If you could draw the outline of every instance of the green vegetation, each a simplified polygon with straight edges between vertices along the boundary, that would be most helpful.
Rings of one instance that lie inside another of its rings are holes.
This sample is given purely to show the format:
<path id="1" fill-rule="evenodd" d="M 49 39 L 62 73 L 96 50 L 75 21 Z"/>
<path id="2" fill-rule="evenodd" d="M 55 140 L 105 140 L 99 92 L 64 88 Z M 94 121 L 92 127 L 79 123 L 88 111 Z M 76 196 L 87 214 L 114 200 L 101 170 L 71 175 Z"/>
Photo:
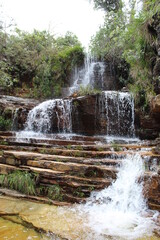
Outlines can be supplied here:
<path id="1" fill-rule="evenodd" d="M 3 26 L 0 30 L 0 86 L 5 93 L 17 95 L 19 91 L 23 96 L 30 97 L 43 98 L 56 97 L 61 94 L 61 88 L 68 85 L 67 84 L 74 66 L 81 66 L 84 59 L 84 53 L 81 45 L 76 36 L 69 32 L 67 32 L 65 36 L 56 38 L 48 32 L 44 31 L 41 32 L 36 30 L 32 33 L 23 32 L 17 29 L 11 34 L 7 34 Z"/>
<path id="2" fill-rule="evenodd" d="M 104 0 L 106 1 L 102 0 L 93 0 L 95 7 L 95 8 L 100 9 L 104 9 L 106 11 L 117 11 L 119 8 L 121 4 L 121 0 Z"/>
<path id="3" fill-rule="evenodd" d="M 61 187 L 58 185 L 55 185 L 48 187 L 48 194 L 47 195 L 49 199 L 62 201 L 63 199 L 63 195 Z"/>
<path id="4" fill-rule="evenodd" d="M 7 175 L 0 175 L 0 186 L 9 188 L 10 189 L 16 190 L 22 193 L 30 195 L 36 195 L 36 181 L 38 177 L 38 175 L 27 172 L 21 171 L 16 171 Z"/>
<path id="5" fill-rule="evenodd" d="M 111 143 L 111 147 L 112 147 L 114 151 L 122 151 L 122 147 L 121 147 L 116 143 L 114 141 Z"/>
<path id="6" fill-rule="evenodd" d="M 42 185 L 42 186 L 37 187 L 36 191 L 37 195 L 41 196 L 45 196 L 47 197 L 51 200 L 63 201 L 63 195 L 61 187 L 59 185 L 45 186 Z"/>
<path id="7" fill-rule="evenodd" d="M 0 116 L 0 131 L 7 131 L 11 130 L 12 124 L 12 120 L 8 119 L 6 119 L 2 116 Z"/>
<path id="8" fill-rule="evenodd" d="M 67 145 L 66 147 L 68 150 L 72 149 L 72 145 L 68 144 L 70 145 Z"/>
<path id="9" fill-rule="evenodd" d="M 142 107 L 142 110 L 146 111 L 149 102 L 151 98 L 156 92 L 155 86 L 159 80 L 158 77 L 153 74 L 153 69 L 156 58 L 156 42 L 157 34 L 154 28 L 154 22 L 156 18 L 158 23 L 160 20 L 160 5 L 158 0 L 150 0 L 142 2 L 142 10 L 136 13 L 136 7 L 137 1 L 133 0 L 130 1 L 130 9 L 128 13 L 121 3 L 117 4 L 116 10 L 112 11 L 104 6 L 102 5 L 107 3 L 109 8 L 112 4 L 112 2 L 116 4 L 118 1 L 108 1 L 94 0 L 96 6 L 99 8 L 103 7 L 106 13 L 104 24 L 92 39 L 90 49 L 92 54 L 97 58 L 112 63 L 117 77 L 119 80 L 119 88 L 127 86 L 134 95 L 138 106 Z"/>
<path id="10" fill-rule="evenodd" d="M 15 171 L 12 173 L 10 173 L 6 175 L 0 174 L 0 187 L 5 187 L 14 190 L 16 190 L 24 194 L 31 195 L 45 196 L 52 200 L 56 200 L 61 201 L 63 200 L 63 195 L 61 187 L 59 185 L 45 186 L 40 186 L 39 183 L 39 174 L 27 172 L 28 171 Z"/>
<path id="11" fill-rule="evenodd" d="M 77 189 L 73 191 L 73 195 L 77 197 L 81 198 L 85 197 L 84 191 L 83 193 L 81 187 L 78 187 Z"/>
<path id="12" fill-rule="evenodd" d="M 97 94 L 101 92 L 100 90 L 92 88 L 90 85 L 85 86 L 81 85 L 79 91 L 78 89 L 77 96 L 89 95 L 96 94 Z"/>

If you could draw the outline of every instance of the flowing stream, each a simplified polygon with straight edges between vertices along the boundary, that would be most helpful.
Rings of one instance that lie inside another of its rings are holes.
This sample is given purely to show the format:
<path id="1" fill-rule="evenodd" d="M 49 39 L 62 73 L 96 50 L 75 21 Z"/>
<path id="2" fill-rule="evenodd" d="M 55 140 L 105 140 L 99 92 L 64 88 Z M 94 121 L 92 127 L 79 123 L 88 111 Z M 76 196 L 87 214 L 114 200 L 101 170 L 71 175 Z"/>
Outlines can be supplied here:
<path id="1" fill-rule="evenodd" d="M 145 200 L 143 194 L 143 182 L 139 183 L 139 179 L 144 173 L 144 168 L 142 160 L 139 154 L 134 155 L 136 156 L 129 156 L 124 160 L 117 176 L 117 180 L 109 187 L 97 193 L 93 193 L 85 206 L 85 210 L 88 216 L 89 220 L 88 226 L 92 229 L 98 234 L 104 236 L 111 236 L 115 239 L 137 239 L 141 237 L 147 236 L 151 236 L 152 232 L 155 227 L 155 222 L 158 212 L 149 211 Z"/>
<path id="2" fill-rule="evenodd" d="M 0 199 L 0 210 L 3 214 L 0 220 L 0 239 L 29 239 L 45 239 L 56 240 L 60 239 L 77 240 L 131 240 L 158 240 L 158 237 L 153 236 L 153 230 L 156 229 L 156 219 L 158 215 L 158 212 L 148 210 L 146 202 L 143 196 L 143 183 L 139 181 L 139 177 L 144 174 L 144 169 L 141 157 L 138 154 L 134 156 L 128 156 L 123 162 L 119 169 L 117 180 L 109 187 L 99 192 L 93 192 L 93 193 L 86 204 L 74 205 L 71 207 L 59 207 L 53 206 L 21 200 L 16 200 L 1 196 Z M 40 233 L 30 229 L 31 226 L 40 231 Z M 39 234 L 43 232 L 49 233 L 47 235 Z"/>

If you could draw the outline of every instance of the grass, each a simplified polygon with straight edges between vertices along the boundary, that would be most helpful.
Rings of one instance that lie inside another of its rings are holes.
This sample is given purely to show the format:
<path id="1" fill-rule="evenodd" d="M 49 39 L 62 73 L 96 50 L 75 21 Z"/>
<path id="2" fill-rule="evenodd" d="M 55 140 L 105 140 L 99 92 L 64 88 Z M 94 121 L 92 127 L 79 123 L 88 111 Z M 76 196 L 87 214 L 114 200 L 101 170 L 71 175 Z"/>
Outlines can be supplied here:
<path id="1" fill-rule="evenodd" d="M 20 171 L 16 171 L 7 175 L 0 175 L 0 186 L 2 187 L 6 187 L 13 190 L 16 190 L 22 193 L 29 195 L 36 195 L 36 188 L 37 174 L 30 173 L 28 172 Z"/>
<path id="2" fill-rule="evenodd" d="M 0 131 L 6 131 L 11 130 L 12 122 L 12 120 L 10 119 L 6 119 L 2 116 L 0 116 Z"/>
<path id="3" fill-rule="evenodd" d="M 122 151 L 122 148 L 117 144 L 113 141 L 111 144 L 111 147 L 114 149 L 112 150 L 119 152 L 117 151 Z"/>
<path id="4" fill-rule="evenodd" d="M 77 94 L 79 96 L 91 95 L 100 93 L 101 91 L 97 89 L 92 88 L 90 85 L 85 86 L 81 85 L 79 90 Z"/>
<path id="5" fill-rule="evenodd" d="M 73 190 L 73 195 L 80 198 L 83 198 L 85 195 L 82 191 L 81 187 L 78 187 L 74 192 Z"/>
<path id="6" fill-rule="evenodd" d="M 15 190 L 27 195 L 44 196 L 48 197 L 49 199 L 54 200 L 62 201 L 63 199 L 63 195 L 61 187 L 59 185 L 45 186 L 40 186 L 39 183 L 39 174 L 35 173 L 31 173 L 26 171 L 16 171 L 7 175 L 1 174 L 0 177 L 0 187 L 4 187 L 10 189 Z"/>

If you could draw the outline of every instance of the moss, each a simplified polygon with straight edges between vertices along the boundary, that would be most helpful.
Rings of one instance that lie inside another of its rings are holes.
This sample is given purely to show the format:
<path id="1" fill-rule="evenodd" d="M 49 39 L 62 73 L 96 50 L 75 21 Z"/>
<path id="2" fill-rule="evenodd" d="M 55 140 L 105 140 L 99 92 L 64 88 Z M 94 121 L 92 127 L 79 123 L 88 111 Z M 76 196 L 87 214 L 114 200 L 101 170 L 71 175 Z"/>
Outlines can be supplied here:
<path id="1" fill-rule="evenodd" d="M 75 149 L 81 151 L 83 150 L 83 147 L 80 145 L 78 145 L 78 147 L 77 145 Z"/>
<path id="2" fill-rule="evenodd" d="M 74 196 L 82 198 L 85 197 L 84 191 L 83 193 L 81 187 L 78 187 L 74 192 L 73 190 L 73 194 Z"/>
<path id="3" fill-rule="evenodd" d="M 0 145 L 8 145 L 10 144 L 6 141 L 0 141 Z"/>
<path id="4" fill-rule="evenodd" d="M 6 119 L 12 119 L 13 111 L 13 109 L 9 108 L 5 108 L 3 112 L 3 117 Z"/>
<path id="5" fill-rule="evenodd" d="M 114 151 L 122 151 L 122 149 L 119 145 L 114 142 L 112 142 L 111 147 L 112 147 Z"/>

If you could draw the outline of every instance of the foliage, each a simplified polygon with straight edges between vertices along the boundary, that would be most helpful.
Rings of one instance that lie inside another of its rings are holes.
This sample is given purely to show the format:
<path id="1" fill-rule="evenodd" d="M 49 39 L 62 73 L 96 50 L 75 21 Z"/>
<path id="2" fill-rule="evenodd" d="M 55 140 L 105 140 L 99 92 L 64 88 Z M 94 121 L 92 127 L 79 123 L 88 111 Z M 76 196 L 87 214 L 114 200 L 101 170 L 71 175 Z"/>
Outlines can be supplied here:
<path id="1" fill-rule="evenodd" d="M 36 189 L 36 191 L 37 195 L 42 196 L 47 196 L 49 199 L 54 200 L 62 201 L 63 199 L 63 195 L 61 187 L 59 185 L 45 186 L 41 185 L 43 186 L 38 186 Z"/>
<path id="2" fill-rule="evenodd" d="M 63 199 L 63 195 L 62 190 L 59 185 L 53 185 L 48 187 L 40 186 L 39 187 L 38 181 L 39 175 L 35 173 L 31 173 L 24 171 L 14 171 L 14 172 L 7 175 L 0 174 L 0 186 L 2 187 L 6 187 L 10 189 L 16 190 L 22 193 L 29 195 L 40 195 L 47 196 L 49 199 L 62 201 Z"/>
<path id="3" fill-rule="evenodd" d="M 12 122 L 12 120 L 8 119 L 6 119 L 2 116 L 0 116 L 0 130 L 3 131 L 11 130 Z"/>
<path id="4" fill-rule="evenodd" d="M 62 201 L 63 200 L 63 196 L 62 191 L 59 185 L 54 185 L 49 187 L 48 188 L 48 195 L 47 193 L 48 198 L 52 199 L 53 200 L 57 200 Z"/>
<path id="5" fill-rule="evenodd" d="M 78 92 L 77 93 L 78 96 L 82 96 L 87 95 L 97 94 L 100 93 L 100 90 L 95 89 L 93 88 L 89 85 L 86 86 L 80 85 L 80 88 Z"/>
<path id="6" fill-rule="evenodd" d="M 96 35 L 92 38 L 91 43 L 90 49 L 92 54 L 97 58 L 101 58 L 108 61 L 114 61 L 119 57 L 121 56 L 123 49 L 123 40 L 122 35 L 125 29 L 126 22 L 126 18 L 121 9 L 117 13 L 111 12 L 106 14 L 105 21 L 103 27 L 100 27 L 100 28 Z"/>
<path id="7" fill-rule="evenodd" d="M 114 149 L 112 150 L 119 152 L 117 151 L 122 151 L 122 147 L 120 147 L 117 143 L 113 141 L 111 144 L 111 147 Z"/>
<path id="8" fill-rule="evenodd" d="M 131 7 L 129 14 L 124 8 L 119 8 L 117 12 L 107 12 L 106 15 L 104 24 L 92 39 L 90 48 L 92 53 L 98 58 L 112 63 L 114 67 L 116 73 L 119 78 L 120 86 L 128 86 L 135 96 L 136 102 L 139 106 L 143 106 L 144 111 L 145 110 L 151 98 L 154 94 L 154 87 L 155 81 L 153 77 L 153 67 L 156 56 L 155 45 L 156 39 L 156 35 L 151 31 L 153 27 L 152 26 L 154 16 L 158 16 L 160 12 L 160 6 L 157 0 L 149 0 L 144 2 L 142 10 L 137 13 L 135 7 L 137 2 L 133 0 L 129 2 Z"/>
<path id="9" fill-rule="evenodd" d="M 96 8 L 100 9 L 104 9 L 106 11 L 116 11 L 120 8 L 121 4 L 121 1 L 119 0 L 93 0 L 95 7 Z"/>
<path id="10" fill-rule="evenodd" d="M 46 98 L 57 96 L 61 95 L 61 88 L 66 85 L 69 78 L 70 78 L 71 72 L 74 66 L 82 64 L 84 58 L 84 54 L 83 49 L 81 45 L 76 36 L 69 32 L 63 37 L 56 38 L 48 32 L 44 31 L 40 32 L 40 31 L 35 30 L 31 33 L 24 32 L 17 29 L 11 35 L 5 33 L 4 29 L 0 29 L 0 34 L 0 86 L 9 92 L 12 92 L 14 88 L 14 93 L 16 93 L 16 89 L 22 88 L 21 89 L 25 88 L 28 93 L 31 97 Z"/>
<path id="11" fill-rule="evenodd" d="M 16 190 L 25 194 L 31 195 L 35 195 L 36 193 L 36 180 L 37 176 L 28 172 L 20 171 L 16 171 L 7 175 L 0 175 L 0 185 L 4 187 L 8 187 L 8 188 Z"/>

